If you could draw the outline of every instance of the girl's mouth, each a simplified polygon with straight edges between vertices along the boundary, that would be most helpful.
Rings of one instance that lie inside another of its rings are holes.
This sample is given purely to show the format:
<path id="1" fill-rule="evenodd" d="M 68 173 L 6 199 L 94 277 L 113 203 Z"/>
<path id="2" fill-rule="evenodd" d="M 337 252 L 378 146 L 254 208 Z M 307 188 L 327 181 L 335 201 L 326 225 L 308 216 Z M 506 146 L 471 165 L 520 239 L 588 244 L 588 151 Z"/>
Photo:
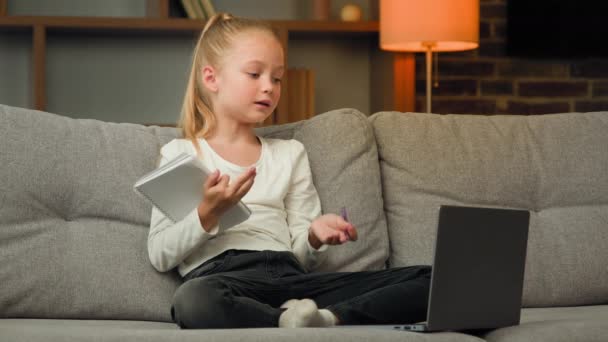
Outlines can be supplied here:
<path id="1" fill-rule="evenodd" d="M 256 101 L 255 104 L 260 105 L 267 107 L 270 107 L 270 103 L 269 102 L 261 101 Z"/>

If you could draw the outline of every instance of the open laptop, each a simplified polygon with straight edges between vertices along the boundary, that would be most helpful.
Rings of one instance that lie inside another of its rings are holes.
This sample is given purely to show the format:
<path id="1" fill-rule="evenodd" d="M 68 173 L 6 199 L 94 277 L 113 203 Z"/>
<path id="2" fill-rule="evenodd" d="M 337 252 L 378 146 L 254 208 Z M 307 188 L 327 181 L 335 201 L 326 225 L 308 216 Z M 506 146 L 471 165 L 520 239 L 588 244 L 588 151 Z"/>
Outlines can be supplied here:
<path id="1" fill-rule="evenodd" d="M 394 329 L 414 331 L 431 331 L 488 329 L 519 324 L 521 308 L 529 222 L 529 211 L 518 210 L 449 206 L 440 206 L 439 219 L 426 323 L 394 326 Z"/>
<path id="2" fill-rule="evenodd" d="M 363 326 L 359 327 L 377 327 L 420 332 L 490 329 L 519 324 L 521 307 L 529 221 L 529 211 L 519 210 L 450 206 L 440 206 L 439 219 L 426 322 L 417 324 Z"/>

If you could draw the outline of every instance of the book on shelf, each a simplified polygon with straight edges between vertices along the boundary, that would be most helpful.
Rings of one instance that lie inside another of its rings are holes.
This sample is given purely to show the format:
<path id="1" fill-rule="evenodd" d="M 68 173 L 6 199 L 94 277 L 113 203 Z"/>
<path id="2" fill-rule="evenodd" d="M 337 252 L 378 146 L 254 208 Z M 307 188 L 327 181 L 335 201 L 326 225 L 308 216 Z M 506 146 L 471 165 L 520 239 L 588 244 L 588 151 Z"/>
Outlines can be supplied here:
<path id="1" fill-rule="evenodd" d="M 181 3 L 189 19 L 197 19 L 197 13 L 194 8 L 192 1 L 193 0 L 181 0 Z"/>
<path id="2" fill-rule="evenodd" d="M 205 180 L 211 173 L 196 156 L 183 153 L 162 166 L 140 177 L 133 186 L 134 190 L 145 198 L 167 217 L 177 223 L 198 207 L 203 198 L 203 192 Z M 226 229 L 241 223 L 249 217 L 251 213 L 250 209 L 240 200 L 222 215 L 219 220 L 220 229 Z"/>
<path id="3" fill-rule="evenodd" d="M 203 2 L 199 0 L 181 0 L 182 5 L 187 13 L 189 19 L 198 19 L 207 20 L 212 16 L 207 15 L 206 6 L 204 6 Z"/>
<path id="4" fill-rule="evenodd" d="M 315 113 L 314 76 L 314 70 L 294 68 L 292 69 L 288 69 L 287 82 L 288 112 L 287 117 L 280 121 L 293 122 L 304 120 L 313 117 Z"/>
<path id="5" fill-rule="evenodd" d="M 193 4 L 193 6 L 197 14 L 197 19 L 201 19 L 206 20 L 207 18 L 203 7 L 200 1 L 198 0 L 190 0 Z"/>
<path id="6" fill-rule="evenodd" d="M 208 19 L 212 17 L 216 14 L 216 11 L 211 1 L 212 0 L 198 0 L 200 4 L 201 4 Z"/>

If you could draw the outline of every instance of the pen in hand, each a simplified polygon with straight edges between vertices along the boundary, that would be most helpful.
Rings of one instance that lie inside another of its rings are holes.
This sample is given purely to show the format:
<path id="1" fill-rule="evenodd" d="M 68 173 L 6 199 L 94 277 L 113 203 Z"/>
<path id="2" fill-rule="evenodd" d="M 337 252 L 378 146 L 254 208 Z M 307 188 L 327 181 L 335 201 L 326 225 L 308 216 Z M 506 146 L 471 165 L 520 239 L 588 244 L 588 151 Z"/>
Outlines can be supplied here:
<path id="1" fill-rule="evenodd" d="M 348 218 L 348 214 L 346 209 L 347 208 L 343 207 L 341 209 L 341 216 L 346 222 L 350 222 Z M 345 233 L 348 239 L 348 240 L 352 241 L 352 239 L 348 231 L 349 230 L 345 230 Z"/>

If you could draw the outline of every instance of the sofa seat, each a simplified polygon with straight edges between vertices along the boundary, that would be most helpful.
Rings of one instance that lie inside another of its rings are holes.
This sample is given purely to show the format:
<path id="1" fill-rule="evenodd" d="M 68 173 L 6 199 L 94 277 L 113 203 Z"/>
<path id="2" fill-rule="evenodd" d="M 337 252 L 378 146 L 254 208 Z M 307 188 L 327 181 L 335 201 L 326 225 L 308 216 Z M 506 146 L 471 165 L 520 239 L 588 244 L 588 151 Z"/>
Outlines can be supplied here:
<path id="1" fill-rule="evenodd" d="M 149 342 L 178 340 L 182 342 L 194 341 L 201 342 L 228 342 L 232 341 L 241 342 L 245 339 L 249 341 L 313 341 L 317 342 L 328 341 L 372 341 L 376 342 L 387 341 L 425 341 L 448 342 L 477 342 L 483 340 L 473 336 L 457 333 L 439 333 L 425 334 L 368 328 L 345 328 L 339 327 L 334 329 L 322 328 L 281 329 L 275 328 L 208 330 L 179 330 L 176 325 L 168 323 L 137 321 L 85 320 L 12 319 L 1 319 L 0 324 L 0 341 L 25 342 L 65 342 L 91 340 L 99 342 L 114 341 L 118 342 L 127 341 L 144 341 Z"/>
<path id="2" fill-rule="evenodd" d="M 593 306 L 538 308 L 528 308 L 522 310 L 521 325 L 494 330 L 483 337 L 488 341 L 497 342 L 505 341 L 514 342 L 522 341 L 583 342 L 606 341 L 608 336 L 608 305 L 595 305 Z"/>

